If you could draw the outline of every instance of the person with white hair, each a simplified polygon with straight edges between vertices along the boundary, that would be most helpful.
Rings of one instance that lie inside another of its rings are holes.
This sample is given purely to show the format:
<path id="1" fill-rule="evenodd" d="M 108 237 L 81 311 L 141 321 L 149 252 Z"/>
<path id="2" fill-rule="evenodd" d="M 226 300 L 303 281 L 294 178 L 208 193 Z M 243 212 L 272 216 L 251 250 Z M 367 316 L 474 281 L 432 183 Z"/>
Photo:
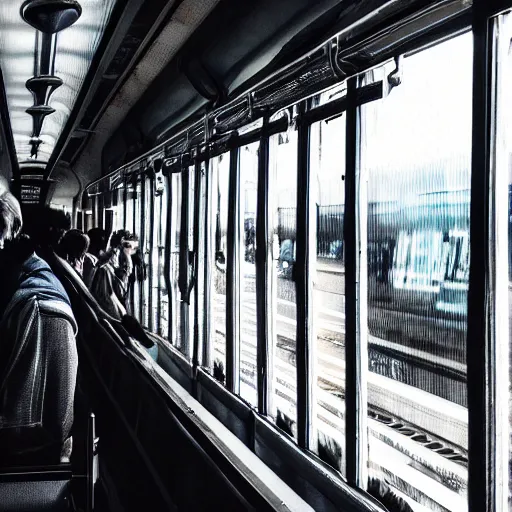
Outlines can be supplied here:
<path id="1" fill-rule="evenodd" d="M 71 446 L 70 434 L 73 421 L 73 407 L 78 361 L 75 336 L 77 327 L 66 292 L 47 264 L 35 254 L 33 243 L 22 232 L 23 223 L 21 209 L 17 199 L 10 193 L 5 181 L 0 180 L 0 451 L 0 464 L 6 466 L 54 464 L 69 457 Z"/>

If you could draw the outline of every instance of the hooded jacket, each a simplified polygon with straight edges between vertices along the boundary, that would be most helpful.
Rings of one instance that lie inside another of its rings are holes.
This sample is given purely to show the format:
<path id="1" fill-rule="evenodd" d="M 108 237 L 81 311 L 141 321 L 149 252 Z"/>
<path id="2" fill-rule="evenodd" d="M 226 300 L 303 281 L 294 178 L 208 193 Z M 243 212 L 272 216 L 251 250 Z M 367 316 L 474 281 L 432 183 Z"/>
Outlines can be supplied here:
<path id="1" fill-rule="evenodd" d="M 123 316 L 127 314 L 127 300 L 129 279 L 133 269 L 133 265 L 130 257 L 125 255 L 120 249 L 116 248 L 107 252 L 102 259 L 98 261 L 90 289 L 91 293 L 96 299 L 102 308 L 113 317 L 120 320 Z"/>
<path id="2" fill-rule="evenodd" d="M 33 253 L 26 254 L 22 252 L 0 261 L 0 376 L 0 464 L 20 463 L 43 464 L 58 463 L 73 424 L 73 404 L 78 362 L 75 338 L 77 327 L 66 292 L 47 264 Z"/>

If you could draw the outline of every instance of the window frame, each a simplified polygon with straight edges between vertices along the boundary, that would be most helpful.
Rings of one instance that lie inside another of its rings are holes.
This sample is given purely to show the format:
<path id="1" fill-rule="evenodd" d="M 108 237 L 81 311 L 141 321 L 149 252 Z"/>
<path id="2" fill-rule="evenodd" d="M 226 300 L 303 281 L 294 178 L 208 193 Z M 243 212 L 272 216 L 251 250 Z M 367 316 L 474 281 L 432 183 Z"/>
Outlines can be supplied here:
<path id="1" fill-rule="evenodd" d="M 503 483 L 503 471 L 508 472 L 509 460 L 505 464 L 496 457 L 502 434 L 498 425 L 496 409 L 493 405 L 502 400 L 497 400 L 503 393 L 503 383 L 497 383 L 496 344 L 503 341 L 496 338 L 494 326 L 497 312 L 497 298 L 494 292 L 499 275 L 494 262 L 498 249 L 491 225 L 494 214 L 494 182 L 495 120 L 494 113 L 497 107 L 496 88 L 497 73 L 496 18 L 501 12 L 512 8 L 511 0 L 475 0 L 473 7 L 473 22 L 472 26 L 474 39 L 473 67 L 472 160 L 471 167 L 470 258 L 467 329 L 467 357 L 468 393 L 468 451 L 469 455 L 468 474 L 468 491 L 469 511 L 497 512 L 502 506 L 503 493 L 500 487 Z"/>

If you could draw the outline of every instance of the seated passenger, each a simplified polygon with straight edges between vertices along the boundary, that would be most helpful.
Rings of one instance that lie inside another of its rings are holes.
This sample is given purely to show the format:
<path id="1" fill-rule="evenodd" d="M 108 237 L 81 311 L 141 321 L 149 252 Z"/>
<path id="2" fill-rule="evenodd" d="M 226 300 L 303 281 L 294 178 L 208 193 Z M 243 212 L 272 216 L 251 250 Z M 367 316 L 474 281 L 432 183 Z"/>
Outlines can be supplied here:
<path id="1" fill-rule="evenodd" d="M 78 362 L 75 335 L 77 327 L 66 292 L 47 264 L 34 253 L 34 246 L 28 237 L 21 235 L 22 217 L 19 203 L 8 191 L 6 184 L 0 181 L 0 423 L 0 464 L 9 466 L 59 463 L 64 453 L 69 455 L 71 440 L 69 436 L 73 421 L 73 404 Z"/>
<path id="2" fill-rule="evenodd" d="M 104 254 L 106 249 L 107 239 L 105 230 L 98 228 L 93 228 L 87 232 L 90 240 L 89 249 L 85 256 L 83 266 L 83 278 L 86 285 L 90 288 L 91 286 L 98 261 Z"/>
<path id="3" fill-rule="evenodd" d="M 112 235 L 111 242 L 111 248 L 99 262 L 95 272 L 91 288 L 91 292 L 103 309 L 115 318 L 120 319 L 127 314 L 127 296 L 129 288 L 129 280 L 133 270 L 132 256 L 137 249 L 138 245 L 138 238 L 134 235 L 124 230 L 120 230 Z"/>
<path id="4" fill-rule="evenodd" d="M 46 260 L 50 258 L 54 252 L 57 252 L 58 244 L 64 235 L 71 227 L 71 221 L 70 216 L 63 211 L 46 206 L 41 207 L 32 207 L 26 216 L 24 230 L 31 238 L 35 246 L 37 255 Z"/>
<path id="5" fill-rule="evenodd" d="M 83 265 L 85 256 L 89 247 L 89 237 L 80 230 L 76 229 L 69 230 L 71 231 L 66 232 L 59 244 L 58 249 L 58 254 L 67 261 L 80 276 L 83 277 Z"/>

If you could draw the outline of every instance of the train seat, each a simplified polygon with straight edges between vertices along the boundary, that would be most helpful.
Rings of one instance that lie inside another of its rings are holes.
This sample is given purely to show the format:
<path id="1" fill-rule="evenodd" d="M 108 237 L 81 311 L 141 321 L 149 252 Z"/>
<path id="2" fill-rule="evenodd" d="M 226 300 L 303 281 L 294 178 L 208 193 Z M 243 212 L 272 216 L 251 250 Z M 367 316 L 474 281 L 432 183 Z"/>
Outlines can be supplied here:
<path id="1" fill-rule="evenodd" d="M 0 473 L 0 512 L 22 512 L 35 510 L 53 512 L 68 511 L 71 507 L 71 497 L 70 486 L 72 475 L 70 465 L 58 465 L 60 466 L 37 468 L 14 468 Z"/>
<path id="2" fill-rule="evenodd" d="M 35 511 L 50 512 L 61 512 L 74 510 L 77 502 L 74 496 L 76 490 L 80 498 L 81 509 L 90 512 L 94 509 L 94 485 L 97 479 L 97 466 L 98 462 L 97 443 L 94 413 L 89 413 L 86 429 L 87 433 L 86 447 L 83 464 L 85 471 L 77 473 L 73 471 L 73 465 L 69 463 L 43 466 L 20 466 L 0 469 L 0 512 L 31 512 Z"/>

